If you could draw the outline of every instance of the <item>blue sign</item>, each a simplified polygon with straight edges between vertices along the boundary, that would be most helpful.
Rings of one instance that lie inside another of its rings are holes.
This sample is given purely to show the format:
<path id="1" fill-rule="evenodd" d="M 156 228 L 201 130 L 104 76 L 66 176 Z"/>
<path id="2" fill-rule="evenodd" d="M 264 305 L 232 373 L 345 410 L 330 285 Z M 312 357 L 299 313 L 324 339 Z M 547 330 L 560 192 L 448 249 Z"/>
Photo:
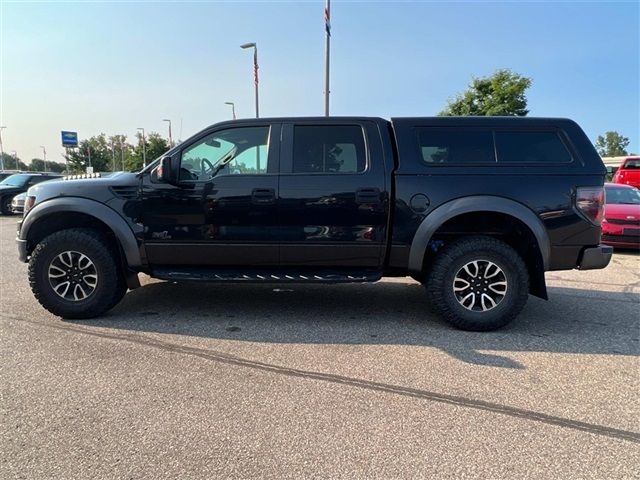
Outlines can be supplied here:
<path id="1" fill-rule="evenodd" d="M 62 131 L 61 134 L 62 146 L 65 147 L 77 147 L 78 145 L 78 137 L 77 132 L 66 131 Z"/>

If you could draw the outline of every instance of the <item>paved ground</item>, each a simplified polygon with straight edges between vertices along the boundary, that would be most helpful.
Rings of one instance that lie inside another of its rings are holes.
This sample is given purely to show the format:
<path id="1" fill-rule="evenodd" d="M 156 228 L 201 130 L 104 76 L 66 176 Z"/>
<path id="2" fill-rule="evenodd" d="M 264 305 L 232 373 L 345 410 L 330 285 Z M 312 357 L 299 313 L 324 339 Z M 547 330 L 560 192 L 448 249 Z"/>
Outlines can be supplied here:
<path id="1" fill-rule="evenodd" d="M 549 273 L 550 302 L 532 298 L 517 323 L 497 333 L 482 334 L 454 331 L 431 314 L 420 286 L 409 280 L 342 286 L 246 286 L 178 285 L 148 281 L 104 318 L 90 321 L 63 321 L 47 313 L 34 300 L 28 288 L 25 265 L 17 262 L 14 244 L 15 219 L 0 217 L 1 302 L 0 325 L 0 478 L 299 478 L 306 477 L 357 478 L 637 478 L 640 471 L 640 255 L 620 252 L 606 271 Z"/>

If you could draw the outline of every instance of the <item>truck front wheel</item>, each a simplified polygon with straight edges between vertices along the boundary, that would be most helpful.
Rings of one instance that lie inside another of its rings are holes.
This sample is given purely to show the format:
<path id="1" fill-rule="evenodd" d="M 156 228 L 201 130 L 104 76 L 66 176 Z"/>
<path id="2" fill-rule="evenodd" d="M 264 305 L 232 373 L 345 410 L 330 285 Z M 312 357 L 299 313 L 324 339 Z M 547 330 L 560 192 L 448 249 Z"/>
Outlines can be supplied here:
<path id="1" fill-rule="evenodd" d="M 529 278 L 525 263 L 515 250 L 502 241 L 487 236 L 472 236 L 453 241 L 439 252 L 426 279 L 426 289 L 435 310 L 447 321 L 457 328 L 474 331 L 491 331 L 502 327 L 511 322 L 522 310 L 528 298 Z"/>
<path id="2" fill-rule="evenodd" d="M 99 231 L 79 228 L 63 230 L 52 234 L 43 239 L 34 249 L 29 264 L 29 279 L 32 291 L 41 305 L 55 315 L 69 319 L 80 319 L 96 317 L 107 311 L 120 301 L 126 290 L 123 286 L 124 278 L 119 274 L 116 253 Z"/>

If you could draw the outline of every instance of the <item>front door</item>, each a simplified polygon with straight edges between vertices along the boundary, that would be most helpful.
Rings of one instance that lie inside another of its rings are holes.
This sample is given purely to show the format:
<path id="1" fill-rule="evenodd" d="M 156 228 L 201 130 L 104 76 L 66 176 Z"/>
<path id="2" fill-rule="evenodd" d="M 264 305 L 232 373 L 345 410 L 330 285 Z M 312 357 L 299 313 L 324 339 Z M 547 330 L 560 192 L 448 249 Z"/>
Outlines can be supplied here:
<path id="1" fill-rule="evenodd" d="M 280 124 L 255 122 L 240 126 L 214 127 L 185 144 L 181 150 L 180 187 L 154 182 L 154 175 L 147 176 L 143 183 L 142 221 L 144 225 L 144 237 L 148 262 L 152 265 L 200 266 L 205 267 L 263 266 L 278 265 L 277 214 L 278 182 L 277 176 L 280 132 Z"/>
<path id="2" fill-rule="evenodd" d="M 371 268 L 380 268 L 387 231 L 388 204 L 385 186 L 385 169 L 379 135 L 371 122 L 347 122 L 332 120 L 283 124 L 283 142 L 281 155 L 280 200 L 281 249 L 280 254 L 281 266 Z"/>

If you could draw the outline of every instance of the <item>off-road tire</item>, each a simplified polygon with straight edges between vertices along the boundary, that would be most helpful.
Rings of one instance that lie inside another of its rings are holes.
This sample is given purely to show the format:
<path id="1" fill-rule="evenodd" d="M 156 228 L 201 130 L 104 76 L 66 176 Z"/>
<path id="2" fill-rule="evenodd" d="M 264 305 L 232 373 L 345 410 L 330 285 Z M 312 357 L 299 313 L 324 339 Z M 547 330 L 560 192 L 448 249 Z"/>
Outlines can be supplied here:
<path id="1" fill-rule="evenodd" d="M 3 215 L 13 215 L 13 212 L 11 208 L 12 197 L 8 194 L 7 196 L 0 198 L 0 210 Z"/>
<path id="2" fill-rule="evenodd" d="M 434 310 L 445 320 L 458 329 L 473 331 L 490 331 L 498 329 L 508 324 L 521 312 L 528 298 L 529 286 L 529 275 L 524 261 L 514 249 L 502 241 L 487 236 L 471 236 L 454 240 L 439 251 L 427 276 L 425 282 L 427 293 Z M 493 262 L 504 272 L 507 284 L 506 294 L 495 307 L 487 311 L 471 311 L 461 304 L 456 297 L 453 288 L 455 274 L 465 265 L 476 260 Z"/>
<path id="3" fill-rule="evenodd" d="M 104 313 L 118 303 L 126 291 L 126 285 L 119 269 L 117 253 L 100 232 L 92 229 L 74 228 L 59 231 L 52 234 L 43 239 L 34 249 L 31 255 L 28 269 L 30 286 L 35 297 L 44 308 L 55 315 L 68 319 L 84 319 L 96 317 Z M 84 254 L 93 262 L 97 275 L 97 283 L 94 290 L 87 298 L 77 301 L 70 301 L 60 297 L 54 290 L 50 283 L 48 273 L 50 265 L 54 258 L 65 251 L 74 251 Z"/>

